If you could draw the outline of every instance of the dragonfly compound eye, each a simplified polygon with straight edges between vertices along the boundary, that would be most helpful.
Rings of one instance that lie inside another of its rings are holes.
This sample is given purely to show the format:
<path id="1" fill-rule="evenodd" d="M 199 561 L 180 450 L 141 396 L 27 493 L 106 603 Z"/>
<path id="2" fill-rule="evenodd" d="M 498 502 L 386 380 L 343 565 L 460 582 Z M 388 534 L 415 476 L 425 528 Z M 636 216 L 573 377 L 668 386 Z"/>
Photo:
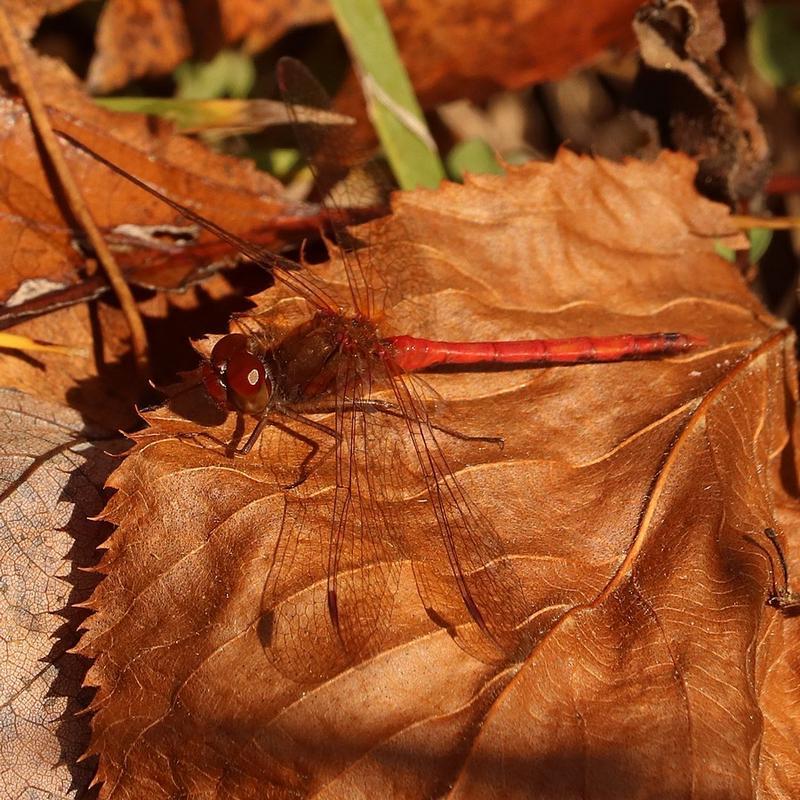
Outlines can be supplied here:
<path id="1" fill-rule="evenodd" d="M 219 374 L 215 368 L 207 362 L 203 364 L 201 372 L 202 381 L 208 395 L 220 406 L 224 408 L 228 405 L 228 401 L 226 387 L 222 382 Z"/>
<path id="2" fill-rule="evenodd" d="M 263 362 L 257 357 L 246 351 L 240 351 L 231 356 L 227 363 L 227 369 L 224 375 L 224 380 L 227 385 L 229 402 L 240 411 L 251 414 L 257 414 L 265 409 L 269 400 L 271 392 L 271 385 L 267 377 Z"/>
<path id="3" fill-rule="evenodd" d="M 242 334 L 230 334 L 221 338 L 214 347 L 209 360 L 202 369 L 202 379 L 207 392 L 220 406 L 252 414 L 257 414 L 263 411 L 268 403 L 271 392 L 271 384 L 267 377 L 263 362 L 248 350 L 250 338 Z"/>
<path id="4" fill-rule="evenodd" d="M 235 333 L 223 336 L 216 344 L 213 349 L 211 355 L 211 363 L 214 368 L 221 373 L 226 372 L 228 363 L 233 356 L 247 350 L 248 337 L 242 334 Z"/>

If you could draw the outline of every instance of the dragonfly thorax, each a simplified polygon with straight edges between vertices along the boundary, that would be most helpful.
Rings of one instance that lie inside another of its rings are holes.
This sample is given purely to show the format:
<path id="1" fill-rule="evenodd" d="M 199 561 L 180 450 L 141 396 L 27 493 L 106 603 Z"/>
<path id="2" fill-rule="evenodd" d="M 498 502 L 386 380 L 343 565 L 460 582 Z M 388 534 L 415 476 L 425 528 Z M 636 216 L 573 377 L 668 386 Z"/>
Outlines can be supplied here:
<path id="1" fill-rule="evenodd" d="M 379 348 L 380 338 L 376 325 L 369 319 L 359 316 L 319 311 L 306 323 L 297 327 L 264 356 L 267 368 L 273 377 L 275 402 L 294 402 L 322 397 L 334 388 L 344 360 L 352 366 L 359 361 L 365 369 Z"/>

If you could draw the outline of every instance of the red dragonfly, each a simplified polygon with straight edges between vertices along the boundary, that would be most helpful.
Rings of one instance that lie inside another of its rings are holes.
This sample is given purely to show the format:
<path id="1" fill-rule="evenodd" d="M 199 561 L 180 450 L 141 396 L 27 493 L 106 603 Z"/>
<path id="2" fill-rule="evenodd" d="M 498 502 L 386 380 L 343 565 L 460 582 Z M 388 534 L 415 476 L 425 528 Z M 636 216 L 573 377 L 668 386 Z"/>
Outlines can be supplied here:
<path id="1" fill-rule="evenodd" d="M 285 513 L 262 595 L 259 631 L 268 655 L 282 672 L 297 680 L 319 680 L 374 655 L 387 632 L 403 563 L 410 562 L 425 612 L 468 652 L 489 663 L 522 657 L 526 646 L 525 623 L 530 614 L 523 588 L 490 521 L 462 487 L 441 444 L 448 438 L 502 442 L 491 437 L 469 436 L 436 424 L 423 382 L 411 373 L 443 365 L 511 364 L 530 366 L 606 362 L 680 354 L 703 342 L 683 333 L 652 333 L 564 339 L 466 342 L 438 341 L 406 335 L 384 335 L 382 302 L 389 297 L 388 283 L 380 280 L 375 246 L 359 250 L 345 232 L 339 230 L 340 256 L 347 280 L 346 298 L 309 268 L 236 237 L 94 153 L 94 157 L 211 232 L 269 271 L 277 282 L 305 300 L 306 318 L 294 324 L 269 321 L 269 314 L 253 316 L 242 333 L 229 333 L 217 342 L 203 371 L 206 391 L 222 406 L 256 422 L 239 454 L 249 454 L 267 425 L 290 426 L 328 438 L 335 454 L 335 487 L 326 494 L 298 499 L 291 494 L 313 470 L 303 465 L 300 481 L 285 490 Z M 347 130 L 302 124 L 295 128 L 320 184 L 332 184 L 341 172 L 339 166 L 352 151 Z M 290 110 L 299 105 L 327 108 L 327 95 L 299 62 L 285 58 L 278 64 L 279 83 Z M 416 464 L 412 490 L 399 472 L 402 454 Z M 327 519 L 326 541 L 320 542 L 313 517 Z M 430 532 L 424 543 L 405 534 L 419 529 Z M 383 243 L 382 253 L 392 260 L 392 243 Z M 322 421 L 320 415 L 333 415 L 332 425 Z M 344 218 L 338 208 L 331 218 Z"/>

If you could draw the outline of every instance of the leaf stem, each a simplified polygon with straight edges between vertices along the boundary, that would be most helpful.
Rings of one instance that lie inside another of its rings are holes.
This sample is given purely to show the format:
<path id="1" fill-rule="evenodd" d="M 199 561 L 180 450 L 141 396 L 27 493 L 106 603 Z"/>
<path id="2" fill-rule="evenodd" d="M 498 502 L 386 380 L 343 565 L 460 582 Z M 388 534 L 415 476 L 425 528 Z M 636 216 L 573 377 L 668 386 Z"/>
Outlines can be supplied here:
<path id="1" fill-rule="evenodd" d="M 744 229 L 757 228 L 761 228 L 771 230 L 787 230 L 800 228 L 800 217 L 763 217 L 747 215 L 731 215 L 731 221 L 740 228 Z"/>

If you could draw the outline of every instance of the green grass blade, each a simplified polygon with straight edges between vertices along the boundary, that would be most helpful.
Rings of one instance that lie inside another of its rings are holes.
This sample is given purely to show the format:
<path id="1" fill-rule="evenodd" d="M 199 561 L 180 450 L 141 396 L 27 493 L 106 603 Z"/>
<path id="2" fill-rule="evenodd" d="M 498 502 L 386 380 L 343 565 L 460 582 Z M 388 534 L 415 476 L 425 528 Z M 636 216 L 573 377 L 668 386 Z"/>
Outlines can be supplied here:
<path id="1" fill-rule="evenodd" d="M 359 73 L 370 116 L 377 131 L 388 160 L 401 187 L 410 190 L 419 186 L 434 188 L 444 177 L 445 171 L 404 67 L 401 61 L 391 32 L 382 9 L 377 0 L 330 0 L 337 23 L 348 46 Z"/>
<path id="2" fill-rule="evenodd" d="M 446 160 L 448 173 L 453 180 L 463 181 L 465 174 L 504 174 L 504 170 L 498 161 L 494 150 L 482 139 L 473 138 L 456 144 L 448 154 Z"/>

